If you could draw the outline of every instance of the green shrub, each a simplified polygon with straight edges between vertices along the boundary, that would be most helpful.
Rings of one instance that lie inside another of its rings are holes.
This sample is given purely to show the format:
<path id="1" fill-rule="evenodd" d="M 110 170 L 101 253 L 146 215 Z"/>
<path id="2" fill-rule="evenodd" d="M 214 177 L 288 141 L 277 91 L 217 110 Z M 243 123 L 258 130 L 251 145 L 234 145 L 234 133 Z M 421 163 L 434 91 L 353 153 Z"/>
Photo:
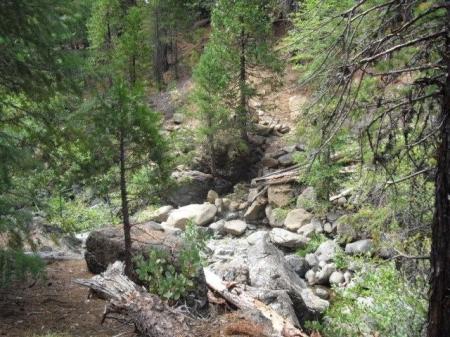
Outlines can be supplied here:
<path id="1" fill-rule="evenodd" d="M 308 326 L 321 332 L 323 336 L 336 337 L 380 336 L 399 337 L 419 337 L 426 320 L 426 311 L 427 307 L 425 282 L 410 283 L 396 270 L 394 262 L 384 264 L 377 268 L 365 262 L 361 271 L 356 274 L 351 284 L 347 288 L 335 287 L 336 296 L 333 303 L 326 312 L 322 323 L 314 322 L 309 322 Z"/>
<path id="2" fill-rule="evenodd" d="M 7 286 L 12 282 L 17 280 L 22 281 L 30 277 L 38 277 L 42 275 L 45 264 L 38 256 L 28 255 L 19 250 L 7 249 L 0 249 L 0 287 Z"/>
<path id="3" fill-rule="evenodd" d="M 48 203 L 48 218 L 51 224 L 58 226 L 66 232 L 80 232 L 97 228 L 110 224 L 115 224 L 119 222 L 117 216 L 114 215 L 108 205 L 101 203 L 94 206 L 90 206 L 81 198 L 76 198 L 73 200 L 66 200 L 63 198 L 55 198 L 50 199 Z"/>
<path id="4" fill-rule="evenodd" d="M 198 275 L 199 270 L 202 266 L 203 260 L 201 253 L 204 250 L 206 242 L 206 236 L 192 223 L 187 226 L 183 235 L 183 247 L 179 253 L 176 267 L 167 252 L 154 249 L 149 251 L 148 257 L 138 256 L 134 259 L 137 267 L 136 271 L 139 278 L 148 288 L 149 292 L 154 293 L 168 300 L 178 300 L 184 297 L 187 293 L 195 288 L 194 280 Z"/>
<path id="5" fill-rule="evenodd" d="M 322 234 L 318 234 L 314 233 L 310 239 L 310 240 L 305 248 L 302 248 L 297 251 L 297 255 L 302 256 L 300 257 L 305 257 L 307 254 L 315 252 L 317 250 L 321 243 L 327 241 L 327 237 L 326 236 Z"/>

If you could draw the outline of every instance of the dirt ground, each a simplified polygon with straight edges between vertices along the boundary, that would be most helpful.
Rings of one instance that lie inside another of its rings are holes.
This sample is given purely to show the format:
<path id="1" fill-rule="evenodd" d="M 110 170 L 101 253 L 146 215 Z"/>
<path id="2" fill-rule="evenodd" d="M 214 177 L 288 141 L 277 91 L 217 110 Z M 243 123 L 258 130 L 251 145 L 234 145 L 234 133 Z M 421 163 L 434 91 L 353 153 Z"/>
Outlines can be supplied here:
<path id="1" fill-rule="evenodd" d="M 88 300 L 88 290 L 75 284 L 72 280 L 78 278 L 89 278 L 93 276 L 87 270 L 84 260 L 55 261 L 47 266 L 47 274 L 46 278 L 35 283 L 31 282 L 12 286 L 6 289 L 0 289 L 0 336 L 17 337 L 23 337 L 40 336 L 50 332 L 55 333 L 61 333 L 66 337 L 134 337 L 134 328 L 124 323 L 113 320 L 106 320 L 102 326 L 101 321 L 105 304 L 103 300 L 92 298 Z"/>

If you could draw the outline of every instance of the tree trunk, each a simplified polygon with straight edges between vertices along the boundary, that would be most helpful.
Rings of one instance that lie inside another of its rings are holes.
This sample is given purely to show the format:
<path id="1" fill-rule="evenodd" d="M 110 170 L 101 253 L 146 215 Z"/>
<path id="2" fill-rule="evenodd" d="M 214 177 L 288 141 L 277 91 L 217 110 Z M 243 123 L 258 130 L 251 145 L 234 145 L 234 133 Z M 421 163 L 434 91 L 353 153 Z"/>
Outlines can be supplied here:
<path id="1" fill-rule="evenodd" d="M 443 124 L 441 130 L 441 143 L 437 154 L 438 162 L 438 166 L 436 178 L 436 204 L 435 215 L 432 228 L 431 268 L 430 293 L 428 321 L 428 337 L 439 337 L 450 336 L 450 204 L 449 200 L 450 196 L 450 35 L 450 9 L 447 10 L 447 28 L 446 46 L 443 57 L 447 71 L 447 76 L 445 85 L 443 89 L 442 112 Z"/>
<path id="2" fill-rule="evenodd" d="M 241 138 L 246 144 L 248 141 L 247 129 L 248 125 L 247 106 L 246 70 L 246 54 L 245 56 L 246 47 L 245 32 L 242 28 L 240 39 L 240 70 L 239 81 L 240 99 L 238 109 L 238 123 L 240 123 L 239 127 L 241 131 Z"/>
<path id="3" fill-rule="evenodd" d="M 170 307 L 157 296 L 147 293 L 143 288 L 138 286 L 123 274 L 124 265 L 120 262 L 116 262 L 108 267 L 107 271 L 88 280 L 84 279 L 78 279 L 73 282 L 88 287 L 93 290 L 103 298 L 109 300 L 103 319 L 109 314 L 114 313 L 120 313 L 127 317 L 134 325 L 141 336 L 150 337 L 161 337 L 172 336 L 193 337 L 192 328 L 189 324 L 189 319 L 180 311 L 175 308 Z"/>
<path id="4" fill-rule="evenodd" d="M 124 248 L 125 254 L 124 258 L 125 264 L 125 273 L 127 276 L 131 276 L 133 271 L 132 263 L 131 244 L 131 227 L 129 217 L 129 210 L 127 190 L 126 177 L 126 172 L 125 165 L 126 161 L 125 148 L 124 131 L 123 128 L 120 132 L 119 140 L 120 144 L 120 180 L 121 202 L 121 207 L 123 224 L 124 236 Z"/>

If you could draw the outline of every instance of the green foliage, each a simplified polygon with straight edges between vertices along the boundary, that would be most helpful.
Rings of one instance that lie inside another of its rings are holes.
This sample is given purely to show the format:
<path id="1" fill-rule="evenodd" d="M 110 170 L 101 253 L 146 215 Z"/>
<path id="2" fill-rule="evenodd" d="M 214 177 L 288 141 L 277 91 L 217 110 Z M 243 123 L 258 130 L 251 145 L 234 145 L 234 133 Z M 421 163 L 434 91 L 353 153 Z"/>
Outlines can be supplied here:
<path id="1" fill-rule="evenodd" d="M 113 213 L 110 206 L 104 203 L 99 203 L 93 206 L 90 206 L 87 201 L 80 197 L 76 198 L 73 200 L 65 200 L 64 198 L 54 197 L 48 201 L 48 219 L 50 223 L 62 229 L 66 232 L 81 232 L 96 229 L 106 225 L 116 224 L 119 223 L 119 219 Z"/>
<path id="2" fill-rule="evenodd" d="M 147 285 L 149 291 L 158 295 L 168 300 L 179 300 L 189 292 L 195 288 L 195 279 L 198 275 L 199 270 L 202 266 L 203 260 L 201 253 L 205 249 L 206 239 L 204 235 L 194 224 L 190 223 L 187 226 L 183 235 L 183 246 L 179 253 L 177 263 L 174 262 L 167 252 L 155 249 L 148 252 L 148 256 L 139 256 L 135 258 L 136 270 L 139 279 Z"/>
<path id="3" fill-rule="evenodd" d="M 328 240 L 326 236 L 322 234 L 320 234 L 314 233 L 311 237 L 305 248 L 301 248 L 295 253 L 301 257 L 305 257 L 308 253 L 313 253 L 317 250 L 321 243 L 322 243 Z"/>
<path id="4" fill-rule="evenodd" d="M 421 331 L 425 324 L 427 307 L 426 302 L 425 280 L 409 283 L 396 269 L 393 262 L 388 262 L 376 268 L 366 262 L 363 269 L 356 274 L 351 284 L 346 288 L 335 287 L 336 296 L 332 305 L 326 312 L 322 325 L 316 322 L 310 323 L 309 327 L 317 329 L 326 337 L 356 337 L 364 335 L 374 335 L 398 337 L 417 337 L 422 336 Z"/>
<path id="5" fill-rule="evenodd" d="M 35 278 L 41 276 L 44 268 L 45 264 L 39 257 L 25 254 L 21 250 L 5 249 L 0 249 L 0 288 L 8 285 L 15 281 L 23 281 L 30 277 Z"/>

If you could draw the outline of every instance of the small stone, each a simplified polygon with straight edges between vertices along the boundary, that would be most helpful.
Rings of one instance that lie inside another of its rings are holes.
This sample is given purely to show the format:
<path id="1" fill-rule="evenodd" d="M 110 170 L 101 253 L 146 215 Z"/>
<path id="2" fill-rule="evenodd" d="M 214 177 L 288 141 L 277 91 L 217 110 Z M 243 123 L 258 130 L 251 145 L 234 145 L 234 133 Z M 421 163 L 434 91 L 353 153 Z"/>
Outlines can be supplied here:
<path id="1" fill-rule="evenodd" d="M 233 212 L 238 210 L 240 205 L 239 204 L 239 203 L 235 201 L 231 201 L 229 208 L 229 210 Z"/>
<path id="2" fill-rule="evenodd" d="M 315 274 L 317 284 L 327 284 L 329 283 L 329 279 L 331 275 L 335 270 L 336 272 L 336 267 L 335 265 L 331 263 L 332 264 L 327 264 L 320 270 Z"/>
<path id="3" fill-rule="evenodd" d="M 241 220 L 233 220 L 225 222 L 224 226 L 224 230 L 225 232 L 236 236 L 240 236 L 241 235 L 246 231 L 247 227 L 247 223 Z"/>
<path id="4" fill-rule="evenodd" d="M 305 275 L 305 279 L 309 285 L 312 285 L 316 284 L 316 274 L 314 270 L 311 269 L 307 271 Z"/>
<path id="5" fill-rule="evenodd" d="M 292 210 L 288 213 L 286 218 L 284 222 L 285 227 L 289 229 L 289 230 L 296 231 L 301 227 L 306 224 L 311 220 L 312 216 L 312 214 L 301 208 L 300 208 Z"/>
<path id="6" fill-rule="evenodd" d="M 219 197 L 218 193 L 213 190 L 209 190 L 207 196 L 207 201 L 212 204 L 215 204 L 216 199 L 220 198 Z"/>
<path id="7" fill-rule="evenodd" d="M 329 283 L 332 285 L 338 285 L 342 284 L 345 280 L 344 278 L 344 274 L 342 272 L 338 271 L 334 271 L 330 276 L 329 279 Z"/>
<path id="8" fill-rule="evenodd" d="M 318 265 L 319 262 L 315 254 L 311 253 L 310 253 L 305 256 L 305 260 L 310 268 L 312 268 Z"/>
<path id="9" fill-rule="evenodd" d="M 176 124 L 182 124 L 184 122 L 185 118 L 183 114 L 179 113 L 174 113 L 173 118 L 173 122 Z"/>
<path id="10" fill-rule="evenodd" d="M 289 166 L 293 164 L 294 164 L 294 160 L 293 153 L 288 153 L 278 158 L 280 165 L 285 166 Z"/>
<path id="11" fill-rule="evenodd" d="M 336 202 L 338 206 L 343 206 L 347 203 L 347 199 L 344 197 L 340 197 Z"/>
<path id="12" fill-rule="evenodd" d="M 323 300 L 328 300 L 330 297 L 330 293 L 328 289 L 322 286 L 317 286 L 315 287 L 314 288 L 314 293 L 320 298 L 325 299 Z"/>
<path id="13" fill-rule="evenodd" d="M 290 232 L 281 228 L 274 228 L 270 233 L 270 238 L 272 242 L 276 245 L 288 248 L 296 249 L 305 247 L 307 245 L 308 239 L 301 235 Z"/>
<path id="14" fill-rule="evenodd" d="M 333 231 L 332 225 L 328 222 L 324 224 L 323 228 L 326 233 L 331 234 Z"/>
<path id="15" fill-rule="evenodd" d="M 315 254 L 318 260 L 321 261 L 327 262 L 333 259 L 338 251 L 342 249 L 339 246 L 335 241 L 331 240 L 327 240 L 319 245 L 318 249 L 316 250 Z"/>
<path id="16" fill-rule="evenodd" d="M 224 210 L 230 210 L 231 202 L 231 200 L 227 198 L 222 198 L 222 202 Z"/>
<path id="17" fill-rule="evenodd" d="M 223 234 L 224 232 L 225 221 L 224 220 L 220 220 L 218 221 L 213 223 L 208 227 L 211 229 L 216 233 Z"/>
<path id="18" fill-rule="evenodd" d="M 345 252 L 348 254 L 355 255 L 361 255 L 366 254 L 372 251 L 373 245 L 373 241 L 369 239 L 364 239 L 366 240 L 361 240 L 351 243 L 347 244 L 345 248 Z"/>

